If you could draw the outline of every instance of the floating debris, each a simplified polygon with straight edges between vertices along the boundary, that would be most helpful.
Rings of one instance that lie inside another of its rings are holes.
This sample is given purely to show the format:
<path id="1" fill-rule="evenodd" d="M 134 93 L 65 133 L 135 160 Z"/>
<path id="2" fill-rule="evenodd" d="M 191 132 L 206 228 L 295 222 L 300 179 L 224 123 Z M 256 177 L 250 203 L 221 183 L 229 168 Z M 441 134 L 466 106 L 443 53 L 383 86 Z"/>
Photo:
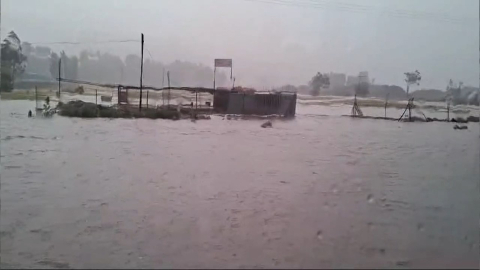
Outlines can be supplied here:
<path id="1" fill-rule="evenodd" d="M 453 127 L 455 130 L 460 129 L 458 130 L 468 129 L 468 126 L 462 126 L 456 125 Z"/>
<path id="2" fill-rule="evenodd" d="M 263 128 L 265 128 L 270 127 L 271 129 L 272 125 L 272 122 L 270 121 L 268 121 L 264 123 L 260 126 Z"/>
<path id="3" fill-rule="evenodd" d="M 409 261 L 397 261 L 396 264 L 398 266 L 402 266 L 407 267 L 411 264 L 410 263 Z"/>
<path id="4" fill-rule="evenodd" d="M 320 241 L 321 240 L 323 239 L 323 233 L 320 229 L 318 232 L 317 230 L 317 237 Z"/>

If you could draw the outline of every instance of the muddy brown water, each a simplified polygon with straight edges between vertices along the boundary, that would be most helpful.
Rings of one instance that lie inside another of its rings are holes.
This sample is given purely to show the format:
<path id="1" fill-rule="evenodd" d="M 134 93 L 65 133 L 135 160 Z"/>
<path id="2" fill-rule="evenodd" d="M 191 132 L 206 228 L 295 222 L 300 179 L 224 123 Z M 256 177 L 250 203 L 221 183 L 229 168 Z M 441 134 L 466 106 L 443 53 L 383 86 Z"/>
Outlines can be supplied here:
<path id="1" fill-rule="evenodd" d="M 286 121 L 273 120 L 273 128 L 262 129 L 260 120 L 223 120 L 219 117 L 197 122 L 137 119 L 78 119 L 56 116 L 50 119 L 26 118 L 30 103 L 19 101 L 1 101 L 1 220 L 1 267 L 56 268 L 306 268 L 373 267 L 377 268 L 462 267 L 478 268 L 479 216 L 479 124 L 468 124 L 469 130 L 456 131 L 447 123 L 403 123 L 316 115 L 314 109 L 297 106 L 298 114 L 294 120 Z"/>

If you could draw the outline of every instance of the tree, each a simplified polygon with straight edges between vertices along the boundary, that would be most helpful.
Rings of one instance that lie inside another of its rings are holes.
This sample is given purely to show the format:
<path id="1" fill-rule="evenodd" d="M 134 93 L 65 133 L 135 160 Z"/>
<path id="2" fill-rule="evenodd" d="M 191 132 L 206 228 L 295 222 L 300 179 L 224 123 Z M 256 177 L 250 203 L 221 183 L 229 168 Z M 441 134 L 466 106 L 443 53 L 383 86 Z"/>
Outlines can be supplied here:
<path id="1" fill-rule="evenodd" d="M 328 88 L 330 84 L 330 82 L 329 78 L 327 74 L 323 74 L 319 72 L 317 72 L 317 73 L 311 80 L 309 84 L 310 84 L 311 90 L 311 95 L 316 96 L 318 96 L 319 95 L 322 88 Z"/>
<path id="2" fill-rule="evenodd" d="M 61 62 L 60 60 L 61 77 L 63 78 L 72 79 L 68 76 L 70 75 L 68 69 L 69 64 L 69 59 L 65 52 L 63 50 L 60 52 L 60 56 Z"/>
<path id="3" fill-rule="evenodd" d="M 414 84 L 418 85 L 420 84 L 421 76 L 419 71 L 417 70 L 413 71 L 415 72 L 406 72 L 404 73 L 406 77 L 405 80 L 405 81 L 407 84 L 407 95 L 408 97 L 410 85 L 414 85 Z"/>
<path id="4" fill-rule="evenodd" d="M 59 57 L 56 53 L 52 52 L 50 56 L 50 71 L 52 78 L 57 78 L 58 76 L 59 61 Z"/>
<path id="5" fill-rule="evenodd" d="M 24 73 L 26 67 L 26 63 L 27 57 L 23 54 L 22 49 L 21 42 L 19 38 L 14 31 L 11 31 L 1 44 L 1 76 L 0 91 L 9 91 L 13 90 L 15 79 L 19 76 Z"/>
<path id="6" fill-rule="evenodd" d="M 79 62 L 77 57 L 75 56 L 71 57 L 70 56 L 68 63 L 66 71 L 66 77 L 70 79 L 76 80 L 78 76 L 78 64 Z"/>
<path id="7" fill-rule="evenodd" d="M 463 82 L 459 81 L 458 83 L 455 83 L 451 78 L 447 87 L 447 91 L 446 98 L 447 102 L 451 102 L 455 104 L 461 103 L 462 95 Z"/>
<path id="8" fill-rule="evenodd" d="M 77 79 L 78 71 L 78 59 L 76 56 L 70 57 L 69 58 L 63 50 L 60 54 L 61 61 L 62 77 L 64 78 L 76 80 Z M 58 69 L 57 72 L 58 74 Z"/>

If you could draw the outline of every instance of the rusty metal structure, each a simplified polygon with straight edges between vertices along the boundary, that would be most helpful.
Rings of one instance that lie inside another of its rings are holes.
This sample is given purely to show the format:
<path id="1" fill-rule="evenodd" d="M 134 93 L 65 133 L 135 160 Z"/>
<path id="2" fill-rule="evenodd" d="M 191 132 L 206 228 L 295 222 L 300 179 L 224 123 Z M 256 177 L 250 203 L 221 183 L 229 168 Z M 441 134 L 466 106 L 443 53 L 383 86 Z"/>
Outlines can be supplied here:
<path id="1" fill-rule="evenodd" d="M 216 90 L 214 94 L 214 99 L 213 103 L 214 111 L 218 113 L 233 114 L 264 115 L 281 115 L 285 117 L 291 117 L 295 116 L 296 106 L 296 100 L 297 96 L 296 93 L 284 92 L 251 92 L 243 91 L 245 92 L 222 90 Z"/>

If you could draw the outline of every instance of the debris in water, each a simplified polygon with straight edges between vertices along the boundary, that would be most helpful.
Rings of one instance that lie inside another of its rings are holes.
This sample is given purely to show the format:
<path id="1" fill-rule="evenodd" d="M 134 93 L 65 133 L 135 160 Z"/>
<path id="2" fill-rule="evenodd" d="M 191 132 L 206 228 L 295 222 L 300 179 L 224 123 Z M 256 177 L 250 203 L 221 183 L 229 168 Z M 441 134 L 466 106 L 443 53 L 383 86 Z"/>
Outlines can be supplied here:
<path id="1" fill-rule="evenodd" d="M 70 268 L 69 264 L 68 263 L 60 262 L 48 259 L 44 259 L 46 260 L 41 260 L 37 262 L 37 264 L 49 267 L 51 267 L 59 269 L 65 269 Z"/>
<path id="2" fill-rule="evenodd" d="M 372 222 L 368 222 L 367 225 L 369 230 L 373 230 L 374 228 L 374 224 Z"/>
<path id="3" fill-rule="evenodd" d="M 264 123 L 260 126 L 263 128 L 272 127 L 272 122 L 270 121 L 268 121 Z"/>
<path id="4" fill-rule="evenodd" d="M 418 223 L 417 225 L 417 229 L 420 231 L 424 231 L 424 227 L 423 223 Z"/>
<path id="5" fill-rule="evenodd" d="M 324 239 L 323 238 L 323 234 L 321 230 L 320 229 L 317 233 L 317 238 L 320 240 Z"/>
<path id="6" fill-rule="evenodd" d="M 408 261 L 397 261 L 396 264 L 398 266 L 404 266 L 406 267 L 410 265 L 410 262 Z"/>
<path id="7" fill-rule="evenodd" d="M 329 207 L 330 207 L 328 202 L 325 202 L 323 207 L 325 208 L 323 209 L 329 209 Z"/>
<path id="8" fill-rule="evenodd" d="M 453 127 L 455 130 L 460 129 L 458 130 L 468 129 L 468 126 L 462 126 L 456 125 Z"/>
<path id="9" fill-rule="evenodd" d="M 284 181 L 280 181 L 280 183 L 283 183 L 284 184 L 288 182 Z"/>
<path id="10" fill-rule="evenodd" d="M 369 202 L 370 204 L 375 202 L 374 198 L 372 194 L 369 194 L 367 197 L 368 204 Z"/>

